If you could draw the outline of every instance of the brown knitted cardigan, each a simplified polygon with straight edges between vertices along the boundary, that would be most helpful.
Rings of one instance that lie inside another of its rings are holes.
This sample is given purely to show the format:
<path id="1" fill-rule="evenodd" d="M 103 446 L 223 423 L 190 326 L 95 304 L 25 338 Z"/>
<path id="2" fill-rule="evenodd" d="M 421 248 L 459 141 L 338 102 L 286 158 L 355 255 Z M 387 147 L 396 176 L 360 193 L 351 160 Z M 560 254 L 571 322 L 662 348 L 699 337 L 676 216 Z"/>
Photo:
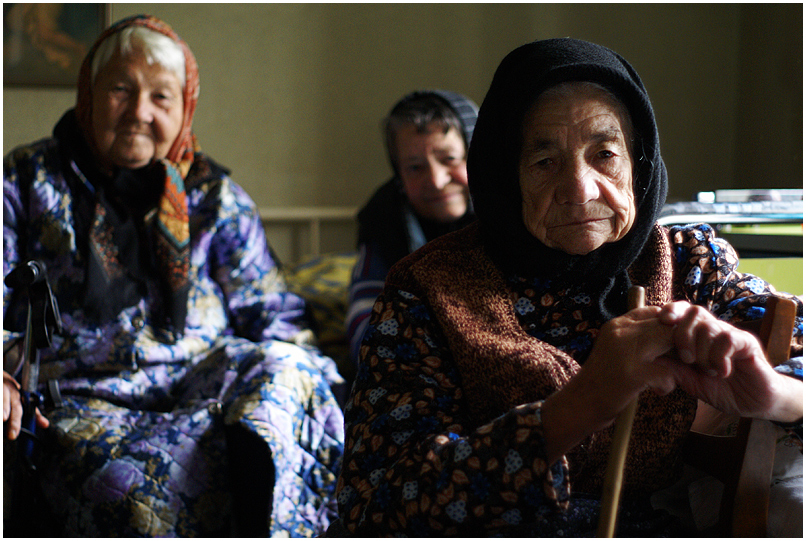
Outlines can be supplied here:
<path id="1" fill-rule="evenodd" d="M 544 399 L 567 383 L 581 367 L 574 359 L 552 346 L 532 337 L 519 325 L 503 276 L 485 252 L 477 224 L 436 240 L 395 266 L 387 278 L 387 286 L 402 289 L 419 296 L 430 306 L 444 333 L 462 378 L 463 394 L 473 420 L 480 426 L 518 405 Z M 625 470 L 625 491 L 643 493 L 667 486 L 674 478 L 682 440 L 690 428 L 696 408 L 696 401 L 678 390 L 662 398 L 648 391 L 641 395 Z M 661 305 L 673 300 L 673 267 L 670 241 L 666 229 L 656 226 L 641 255 L 629 269 L 631 282 L 645 286 L 647 305 Z M 599 493 L 609 450 L 612 427 L 588 438 L 567 456 L 575 492 Z"/>

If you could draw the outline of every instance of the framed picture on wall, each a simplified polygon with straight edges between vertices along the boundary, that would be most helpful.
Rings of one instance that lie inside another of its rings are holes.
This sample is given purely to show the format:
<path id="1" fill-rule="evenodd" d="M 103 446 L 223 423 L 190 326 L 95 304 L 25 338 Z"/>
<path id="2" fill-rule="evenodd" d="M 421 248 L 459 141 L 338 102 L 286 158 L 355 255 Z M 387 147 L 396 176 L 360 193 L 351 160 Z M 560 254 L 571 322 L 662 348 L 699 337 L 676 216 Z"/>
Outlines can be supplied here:
<path id="1" fill-rule="evenodd" d="M 110 10 L 108 4 L 76 3 L 3 3 L 3 84 L 13 86 L 75 86 L 81 62 L 101 31 L 109 25 Z"/>

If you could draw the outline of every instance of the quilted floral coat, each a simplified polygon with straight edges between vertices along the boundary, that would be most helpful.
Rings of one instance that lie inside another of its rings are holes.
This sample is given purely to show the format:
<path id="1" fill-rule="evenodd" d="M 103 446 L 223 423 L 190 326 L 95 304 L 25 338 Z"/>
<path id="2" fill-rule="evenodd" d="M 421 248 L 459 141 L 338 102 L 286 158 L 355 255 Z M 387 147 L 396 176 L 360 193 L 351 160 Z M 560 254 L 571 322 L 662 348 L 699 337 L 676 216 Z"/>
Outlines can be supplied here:
<path id="1" fill-rule="evenodd" d="M 238 447 L 228 449 L 226 433 L 236 426 L 251 434 L 270 463 L 274 482 L 262 487 L 270 506 L 270 534 L 284 536 L 314 536 L 325 529 L 336 512 L 333 494 L 343 449 L 343 416 L 329 386 L 341 381 L 333 361 L 308 344 L 303 299 L 286 291 L 283 276 L 268 246 L 254 203 L 223 169 L 198 152 L 185 182 L 190 226 L 190 287 L 185 331 L 177 340 L 165 335 L 151 322 L 158 295 L 153 291 L 109 321 L 97 322 L 83 312 L 81 297 L 85 280 L 86 240 L 78 221 L 93 196 L 93 186 L 55 138 L 11 151 L 4 161 L 3 274 L 29 259 L 43 260 L 60 308 L 64 331 L 42 355 L 40 382 L 58 380 L 64 404 L 46 412 L 51 424 L 39 475 L 46 501 L 68 536 L 223 536 L 233 532 L 230 474 L 234 466 L 245 466 Z M 5 370 L 14 373 L 13 361 L 25 325 L 25 296 L 4 286 L 3 294 Z"/>

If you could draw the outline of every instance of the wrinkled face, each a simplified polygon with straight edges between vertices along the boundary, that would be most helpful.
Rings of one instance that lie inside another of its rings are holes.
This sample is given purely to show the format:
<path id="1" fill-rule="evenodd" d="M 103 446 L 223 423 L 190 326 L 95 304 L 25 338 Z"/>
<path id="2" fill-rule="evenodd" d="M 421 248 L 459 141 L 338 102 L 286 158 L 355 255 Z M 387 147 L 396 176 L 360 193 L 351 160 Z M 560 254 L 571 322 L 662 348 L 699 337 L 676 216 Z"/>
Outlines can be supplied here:
<path id="1" fill-rule="evenodd" d="M 633 165 L 630 143 L 631 129 L 626 108 L 604 90 L 582 83 L 563 85 L 566 91 L 546 91 L 535 101 L 524 120 L 519 172 L 523 220 L 528 231 L 547 246 L 571 254 L 584 255 L 607 243 L 614 242 L 625 236 L 635 220 L 635 206 L 632 177 Z"/>
<path id="2" fill-rule="evenodd" d="M 461 218 L 468 208 L 469 194 L 466 164 L 466 150 L 462 135 L 454 128 L 450 128 L 446 133 L 436 124 L 431 123 L 425 132 L 419 134 L 414 124 L 406 124 L 399 128 L 395 138 L 398 156 L 398 166 L 407 198 L 417 214 L 427 219 L 443 222 L 450 222 Z"/>
<path id="3" fill-rule="evenodd" d="M 155 159 L 160 159 L 166 156 L 181 130 L 183 119 L 183 98 L 181 82 L 174 72 L 162 68 L 158 63 L 149 65 L 141 52 L 134 51 L 122 57 L 117 52 L 99 72 L 93 85 L 92 120 L 93 132 L 103 168 L 110 169 L 114 166 L 134 169 L 145 166 Z"/>

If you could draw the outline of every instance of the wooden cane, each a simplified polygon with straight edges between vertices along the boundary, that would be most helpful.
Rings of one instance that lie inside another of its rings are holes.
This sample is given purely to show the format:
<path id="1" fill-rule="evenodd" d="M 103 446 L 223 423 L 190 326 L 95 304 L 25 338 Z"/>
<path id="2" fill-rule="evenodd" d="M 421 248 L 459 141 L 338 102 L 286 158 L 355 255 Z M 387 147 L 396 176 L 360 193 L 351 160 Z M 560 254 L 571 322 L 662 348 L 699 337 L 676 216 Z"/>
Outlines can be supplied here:
<path id="1" fill-rule="evenodd" d="M 614 535 L 617 517 L 618 506 L 621 493 L 625 460 L 638 401 L 637 396 L 616 418 L 614 431 L 609 458 L 605 474 L 601 509 L 597 532 L 597 537 L 603 537 L 612 538 Z M 645 306 L 645 289 L 640 286 L 631 286 L 628 295 L 628 306 L 630 310 Z"/>

